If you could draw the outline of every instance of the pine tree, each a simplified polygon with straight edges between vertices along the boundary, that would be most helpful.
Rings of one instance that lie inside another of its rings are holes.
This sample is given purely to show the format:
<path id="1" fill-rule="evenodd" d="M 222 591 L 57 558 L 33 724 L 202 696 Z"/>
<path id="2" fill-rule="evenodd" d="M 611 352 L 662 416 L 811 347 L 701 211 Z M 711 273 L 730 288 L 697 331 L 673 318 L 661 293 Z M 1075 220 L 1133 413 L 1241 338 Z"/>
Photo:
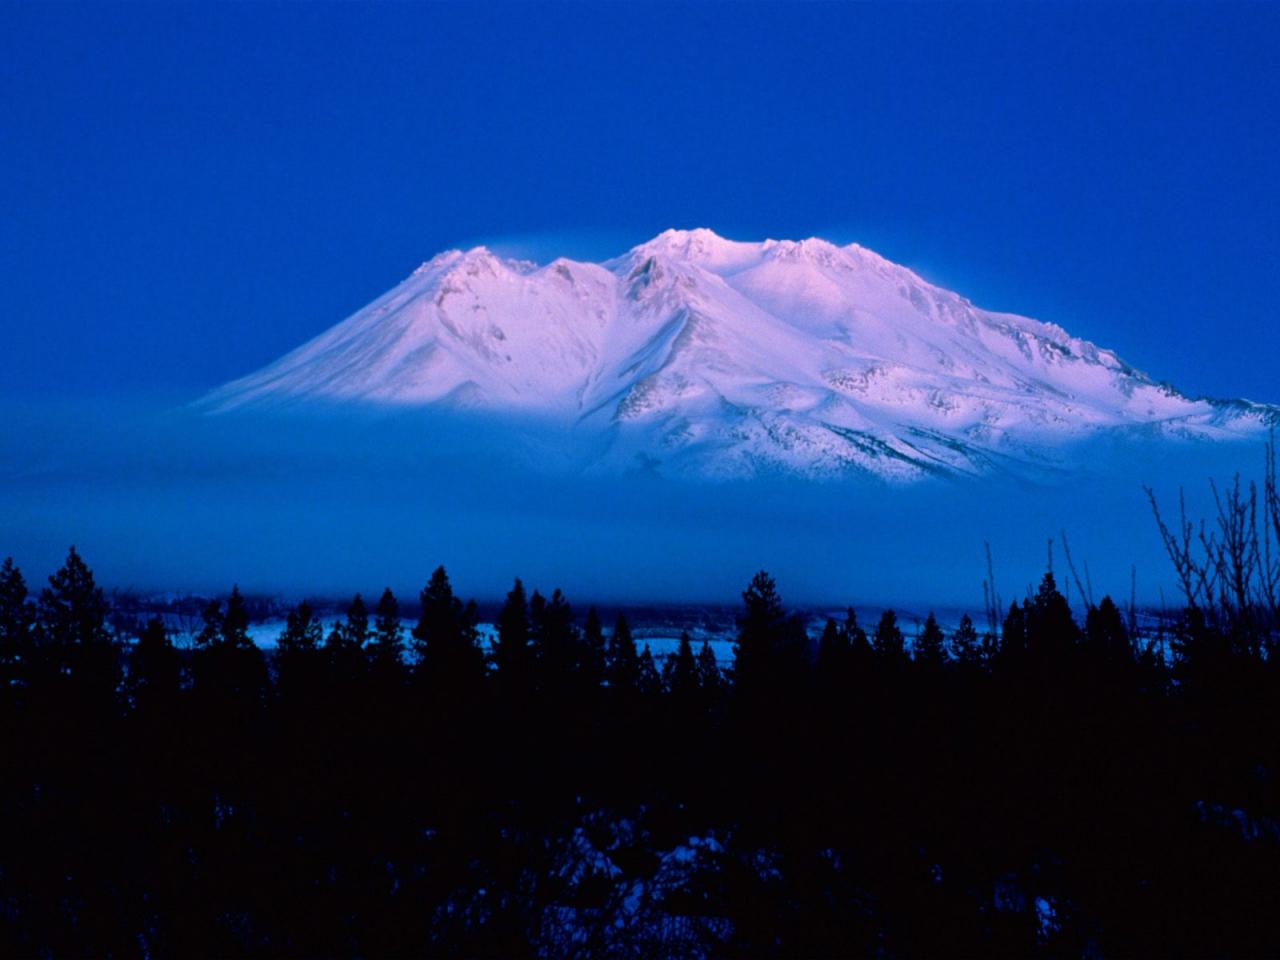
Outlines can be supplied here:
<path id="1" fill-rule="evenodd" d="M 562 689 L 573 682 L 573 677 L 580 664 L 580 640 L 573 622 L 571 606 L 560 590 L 556 589 L 549 600 L 545 600 L 535 591 L 530 604 L 532 645 L 542 686 L 546 690 Z"/>
<path id="2" fill-rule="evenodd" d="M 169 710 L 179 692 L 181 676 L 180 658 L 162 621 L 157 617 L 152 617 L 140 633 L 130 655 L 127 685 L 130 701 L 136 710 L 143 712 Z"/>
<path id="3" fill-rule="evenodd" d="M 97 586 L 92 573 L 72 546 L 63 567 L 49 577 L 49 586 L 42 590 L 39 600 L 39 624 L 41 637 L 58 671 L 105 693 L 114 690 L 119 680 L 119 662 L 117 646 L 107 627 L 108 604 L 102 589 Z"/>
<path id="4" fill-rule="evenodd" d="M 606 678 L 611 689 L 619 691 L 630 691 L 635 689 L 637 683 L 639 668 L 639 661 L 636 646 L 624 614 L 619 613 L 615 626 L 609 638 L 606 654 Z"/>
<path id="5" fill-rule="evenodd" d="M 1134 657 L 1127 628 L 1123 616 L 1109 595 L 1104 597 L 1098 606 L 1089 609 L 1086 615 L 1084 637 L 1086 650 L 1092 659 L 1111 664 L 1130 662 Z"/>
<path id="6" fill-rule="evenodd" d="M 1002 659 L 1017 662 L 1027 655 L 1027 622 L 1026 611 L 1015 602 L 1011 604 L 1001 628 L 999 652 Z"/>
<path id="7" fill-rule="evenodd" d="M 914 658 L 916 663 L 927 668 L 937 669 L 944 665 L 946 657 L 945 648 L 945 638 L 933 612 L 931 610 L 923 627 L 916 640 L 914 654 Z"/>
<path id="8" fill-rule="evenodd" d="M 715 654 L 708 641 L 704 639 L 697 656 L 697 677 L 699 685 L 709 699 L 713 699 L 721 691 L 724 681 Z"/>
<path id="9" fill-rule="evenodd" d="M 479 646 L 475 603 L 464 604 L 454 595 L 445 568 L 438 567 L 420 594 L 422 612 L 412 634 L 418 658 L 417 672 L 439 691 L 447 692 L 450 697 L 462 696 L 471 691 L 484 677 L 483 655 Z"/>
<path id="10" fill-rule="evenodd" d="M 371 669 L 380 676 L 387 677 L 397 674 L 403 664 L 403 630 L 400 620 L 398 603 L 390 588 L 385 588 L 376 609 L 373 637 L 366 647 L 366 654 Z"/>
<path id="11" fill-rule="evenodd" d="M 1057 661 L 1071 653 L 1079 638 L 1079 632 L 1065 598 L 1057 589 L 1052 572 L 1045 572 L 1035 597 L 1029 603 L 1026 618 L 1027 642 L 1031 653 L 1039 658 Z"/>
<path id="12" fill-rule="evenodd" d="M 222 619 L 221 641 L 228 647 L 234 649 L 249 649 L 255 647 L 249 636 L 248 629 L 250 620 L 246 605 L 237 585 L 233 585 L 232 591 L 228 598 L 226 611 Z"/>
<path id="13" fill-rule="evenodd" d="M 370 637 L 368 611 L 360 593 L 356 593 L 348 609 L 344 629 L 344 639 L 349 648 L 357 654 L 363 654 Z"/>
<path id="14" fill-rule="evenodd" d="M 285 628 L 277 640 L 275 655 L 275 660 L 281 694 L 287 699 L 314 693 L 320 681 L 322 656 L 321 649 L 323 633 L 322 625 L 308 602 L 303 600 L 287 614 Z"/>
<path id="15" fill-rule="evenodd" d="M 602 625 L 596 607 L 590 606 L 582 633 L 581 661 L 580 668 L 582 680 L 585 686 L 592 688 L 600 686 L 604 680 L 606 644 Z"/>
<path id="16" fill-rule="evenodd" d="M 204 607 L 202 611 L 202 625 L 201 629 L 194 639 L 194 644 L 197 649 L 211 649 L 220 645 L 223 632 L 223 617 L 221 601 L 211 599 Z"/>
<path id="17" fill-rule="evenodd" d="M 846 618 L 840 629 L 847 642 L 849 654 L 849 673 L 855 678 L 868 668 L 874 659 L 874 652 L 866 632 L 858 623 L 856 611 L 850 606 L 846 613 Z"/>
<path id="18" fill-rule="evenodd" d="M 648 697 L 656 696 L 662 689 L 662 680 L 656 668 L 649 645 L 645 644 L 638 658 L 638 664 L 636 688 L 641 695 Z"/>
<path id="19" fill-rule="evenodd" d="M 699 690 L 697 662 L 694 657 L 689 636 L 687 631 L 682 633 L 676 652 L 667 658 L 663 667 L 663 682 L 667 691 L 677 703 L 677 710 L 682 706 L 686 707 L 695 701 Z"/>
<path id="20" fill-rule="evenodd" d="M 529 648 L 531 663 L 535 666 L 541 662 L 544 655 L 546 624 L 546 612 L 547 600 L 536 588 L 529 599 L 528 612 Z"/>
<path id="21" fill-rule="evenodd" d="M 93 574 L 72 546 L 63 567 L 49 577 L 49 586 L 40 594 L 40 621 L 45 641 L 62 648 L 85 647 L 97 647 L 110 644 L 111 638 L 106 626 L 107 602 L 103 591 L 96 585 Z"/>
<path id="22" fill-rule="evenodd" d="M 738 633 L 734 648 L 734 679 L 736 689 L 741 693 L 749 693 L 758 687 L 765 687 L 776 681 L 777 661 L 786 630 L 785 612 L 773 578 L 762 570 L 755 574 L 742 595 L 745 610 L 738 620 Z"/>
<path id="23" fill-rule="evenodd" d="M 848 663 L 851 647 L 847 634 L 841 630 L 833 618 L 828 618 L 818 643 L 817 668 L 820 677 L 835 677 L 844 671 Z"/>
<path id="24" fill-rule="evenodd" d="M 261 707 L 268 685 L 266 666 L 261 650 L 255 645 L 248 634 L 249 618 L 243 597 L 237 586 L 233 586 L 225 611 L 217 600 L 211 601 L 204 609 L 204 625 L 195 639 L 196 651 L 192 663 L 194 684 L 198 693 L 206 699 L 206 708 L 215 712 L 231 708 L 255 711 Z"/>
<path id="25" fill-rule="evenodd" d="M 962 617 L 958 626 L 951 639 L 952 654 L 958 663 L 966 667 L 975 667 L 983 663 L 984 655 L 976 629 L 970 616 L 966 613 Z"/>
<path id="26" fill-rule="evenodd" d="M 887 609 L 882 614 L 873 635 L 872 646 L 877 657 L 882 661 L 893 664 L 904 662 L 906 658 L 904 637 L 897 623 L 896 613 L 891 609 Z"/>
<path id="27" fill-rule="evenodd" d="M 277 656 L 282 659 L 287 659 L 297 655 L 315 654 L 320 649 L 322 637 L 322 626 L 308 602 L 304 600 L 287 614 L 285 628 L 277 641 Z"/>
<path id="28" fill-rule="evenodd" d="M 11 558 L 6 558 L 0 566 L 0 699 L 10 691 L 29 682 L 32 665 L 34 611 L 28 599 L 28 589 L 21 573 Z"/>
<path id="29" fill-rule="evenodd" d="M 499 682 L 506 692 L 522 689 L 528 684 L 531 657 L 530 642 L 529 610 L 524 586 L 518 577 L 506 597 L 497 619 L 497 634 L 491 653 Z"/>
<path id="30" fill-rule="evenodd" d="M 360 594 L 356 594 L 349 607 L 345 621 L 334 624 L 324 644 L 324 649 L 332 681 L 341 683 L 361 673 L 364 660 L 364 650 L 369 638 L 368 614 Z"/>

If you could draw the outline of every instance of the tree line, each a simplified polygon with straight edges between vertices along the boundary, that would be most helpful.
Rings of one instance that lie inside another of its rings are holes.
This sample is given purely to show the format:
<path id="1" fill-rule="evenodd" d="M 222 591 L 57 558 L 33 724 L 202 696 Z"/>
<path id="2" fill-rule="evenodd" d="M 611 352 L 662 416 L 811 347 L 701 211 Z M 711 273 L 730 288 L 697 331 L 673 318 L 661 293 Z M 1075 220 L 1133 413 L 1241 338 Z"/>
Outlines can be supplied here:
<path id="1" fill-rule="evenodd" d="M 34 593 L 11 559 L 0 565 L 0 951 L 11 956 L 365 955 L 498 956 L 1261 956 L 1280 949 L 1280 633 L 1265 581 L 1273 565 L 1265 484 L 1249 519 L 1247 489 L 1220 498 L 1221 516 L 1204 527 L 1171 531 L 1175 569 L 1184 543 L 1197 544 L 1183 613 L 1140 637 L 1129 613 L 1106 596 L 1076 616 L 1050 571 L 1028 595 L 977 625 L 967 616 L 949 632 L 931 616 L 909 641 L 892 610 L 864 626 L 852 610 L 811 633 L 762 571 L 743 590 L 731 665 L 687 637 L 661 662 L 635 640 L 624 616 L 607 626 L 592 608 L 580 617 L 559 590 L 546 596 L 515 581 L 483 645 L 475 605 L 458 598 L 443 567 L 421 589 L 417 624 L 404 631 L 398 599 L 388 590 L 370 607 L 360 595 L 328 630 L 306 602 L 295 606 L 273 651 L 255 646 L 240 591 L 208 604 L 193 642 L 177 646 L 160 618 L 114 630 L 111 603 L 77 551 Z"/>

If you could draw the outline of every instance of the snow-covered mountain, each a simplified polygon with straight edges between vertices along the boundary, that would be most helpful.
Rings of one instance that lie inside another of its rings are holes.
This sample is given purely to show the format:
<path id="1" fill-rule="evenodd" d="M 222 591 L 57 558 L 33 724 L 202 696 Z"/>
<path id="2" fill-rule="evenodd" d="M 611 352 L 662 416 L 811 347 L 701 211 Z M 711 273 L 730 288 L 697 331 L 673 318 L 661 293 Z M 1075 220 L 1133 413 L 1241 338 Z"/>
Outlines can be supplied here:
<path id="1" fill-rule="evenodd" d="M 701 229 L 665 232 L 617 258 L 598 264 L 559 259 L 546 265 L 499 258 L 485 248 L 441 253 L 362 310 L 276 362 L 205 397 L 206 411 L 359 405 L 481 411 L 522 424 L 544 422 L 600 467 L 725 477 L 777 472 L 817 475 L 867 474 L 891 480 L 1068 465 L 1060 454 L 1069 441 L 1124 430 L 1155 436 L 1227 439 L 1255 433 L 1277 419 L 1277 408 L 1241 401 L 1191 400 L 1123 362 L 1116 354 L 1034 319 L 987 311 L 856 244 L 840 247 L 822 240 L 735 242 Z"/>

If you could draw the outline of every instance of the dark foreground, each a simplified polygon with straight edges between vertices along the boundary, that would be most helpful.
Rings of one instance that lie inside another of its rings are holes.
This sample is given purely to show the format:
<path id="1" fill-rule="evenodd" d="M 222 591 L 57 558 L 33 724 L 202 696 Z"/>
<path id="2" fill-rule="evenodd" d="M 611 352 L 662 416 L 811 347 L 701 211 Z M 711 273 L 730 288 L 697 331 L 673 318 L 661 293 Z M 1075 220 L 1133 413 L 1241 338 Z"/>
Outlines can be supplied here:
<path id="1" fill-rule="evenodd" d="M 661 665 L 634 646 L 624 620 L 605 631 L 593 613 L 576 620 L 564 598 L 511 593 L 489 658 L 478 647 L 472 610 L 455 599 L 442 570 L 423 591 L 421 620 L 402 648 L 397 609 L 389 592 L 372 613 L 357 599 L 345 625 L 326 636 L 303 604 L 270 657 L 250 643 L 240 594 L 206 611 L 206 627 L 192 649 L 175 649 L 158 620 L 129 632 L 108 628 L 108 603 L 76 554 L 31 601 L 15 567 L 0 569 L 0 953 L 11 956 L 394 955 L 503 956 L 1259 956 L 1280 953 L 1280 671 L 1273 610 L 1251 601 L 1196 604 L 1168 636 L 1134 639 L 1128 616 L 1104 599 L 1077 625 L 1051 577 L 993 628 L 944 636 L 930 622 L 908 647 L 890 613 L 868 635 L 851 619 L 812 639 L 784 611 L 771 580 L 759 574 L 745 593 L 732 678 L 687 644 Z"/>

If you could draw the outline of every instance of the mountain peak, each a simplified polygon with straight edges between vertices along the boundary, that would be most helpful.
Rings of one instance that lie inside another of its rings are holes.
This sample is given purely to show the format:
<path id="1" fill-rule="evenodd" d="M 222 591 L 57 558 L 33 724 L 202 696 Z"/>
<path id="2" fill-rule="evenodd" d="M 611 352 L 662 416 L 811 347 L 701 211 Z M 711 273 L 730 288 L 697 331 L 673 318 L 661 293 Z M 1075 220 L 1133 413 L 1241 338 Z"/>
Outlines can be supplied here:
<path id="1" fill-rule="evenodd" d="M 204 400 L 206 409 L 355 404 L 453 410 L 461 405 L 523 420 L 534 414 L 570 430 L 572 450 L 600 469 L 653 469 L 702 475 L 740 476 L 775 470 L 825 476 L 864 473 L 891 480 L 1008 470 L 1038 470 L 1061 461 L 1067 442 L 1104 432 L 1137 432 L 1165 437 L 1223 438 L 1249 434 L 1277 416 L 1275 408 L 1194 400 L 1156 384 L 1111 353 L 1037 320 L 984 310 L 856 244 L 841 247 L 819 238 L 740 243 L 699 228 L 666 231 L 615 259 L 598 265 L 559 259 L 544 267 L 499 259 L 485 247 L 446 251 L 420 267 L 412 284 L 401 284 L 343 322 L 259 372 L 224 386 Z"/>

